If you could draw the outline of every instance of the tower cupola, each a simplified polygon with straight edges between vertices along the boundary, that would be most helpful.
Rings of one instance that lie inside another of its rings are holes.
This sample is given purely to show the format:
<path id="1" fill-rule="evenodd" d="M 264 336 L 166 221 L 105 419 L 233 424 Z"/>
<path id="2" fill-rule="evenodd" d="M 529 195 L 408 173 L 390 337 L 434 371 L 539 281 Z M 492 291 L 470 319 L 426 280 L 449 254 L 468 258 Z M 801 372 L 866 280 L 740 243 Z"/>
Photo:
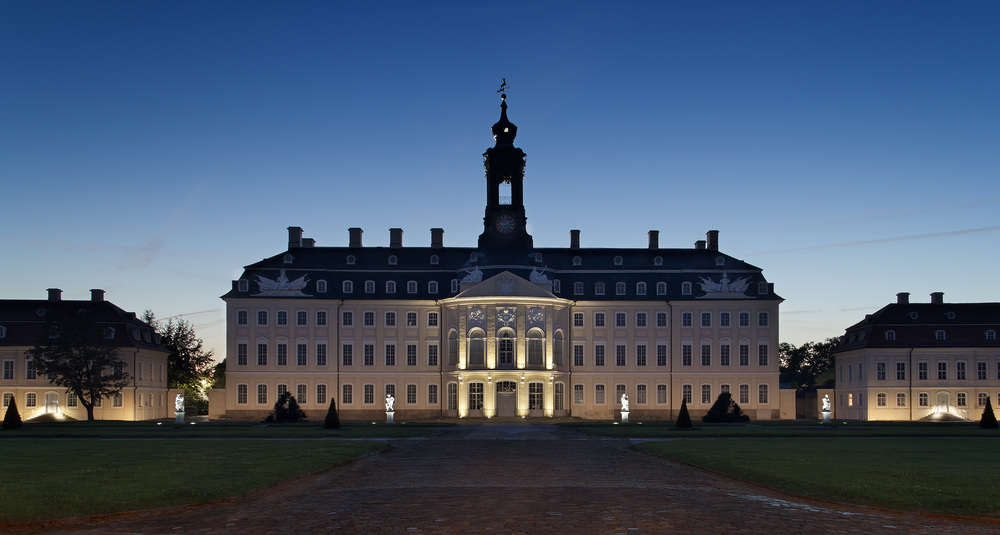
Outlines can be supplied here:
<path id="1" fill-rule="evenodd" d="M 513 142 L 516 137 L 517 130 L 517 126 L 510 122 L 507 116 L 506 94 L 504 92 L 501 96 L 501 116 L 498 122 L 493 125 L 492 129 L 493 137 L 496 142 L 496 147 L 507 146 L 513 146 Z"/>

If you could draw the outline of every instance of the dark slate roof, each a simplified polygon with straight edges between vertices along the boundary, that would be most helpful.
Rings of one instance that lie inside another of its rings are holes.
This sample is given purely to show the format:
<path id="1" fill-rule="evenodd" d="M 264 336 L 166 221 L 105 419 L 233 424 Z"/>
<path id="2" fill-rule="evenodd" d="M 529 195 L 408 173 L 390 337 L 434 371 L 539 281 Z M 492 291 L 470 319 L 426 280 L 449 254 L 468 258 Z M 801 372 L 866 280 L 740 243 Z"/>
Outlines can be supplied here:
<path id="1" fill-rule="evenodd" d="M 135 347 L 167 351 L 160 341 L 160 337 L 150 325 L 138 319 L 134 313 L 125 311 L 109 301 L 69 300 L 50 301 L 46 300 L 0 300 L 0 326 L 6 329 L 5 337 L 0 338 L 0 346 L 35 346 L 48 321 L 84 310 L 89 312 L 97 323 L 114 329 L 113 344 L 117 347 Z"/>
<path id="2" fill-rule="evenodd" d="M 385 299 L 389 298 L 438 299 L 453 296 L 450 286 L 453 279 L 461 279 L 475 266 L 482 270 L 484 279 L 506 270 L 528 279 L 532 270 L 542 270 L 550 280 L 559 280 L 561 284 L 560 296 L 573 299 L 604 300 L 619 300 L 623 297 L 615 295 L 614 283 L 625 282 L 627 287 L 625 298 L 632 300 L 694 299 L 705 295 L 700 286 L 702 276 L 717 282 L 725 273 L 733 281 L 745 277 L 750 286 L 745 293 L 749 297 L 780 300 L 773 292 L 758 297 L 757 284 L 766 281 L 760 268 L 715 250 L 708 249 L 588 248 L 538 248 L 527 250 L 512 248 L 485 250 L 469 247 L 293 247 L 284 252 L 247 266 L 241 278 L 249 281 L 250 292 L 239 292 L 237 282 L 223 298 L 250 297 L 257 293 L 257 275 L 276 281 L 282 270 L 291 282 L 304 276 L 309 280 L 300 297 L 319 297 L 331 299 Z M 328 292 L 317 295 L 315 283 L 320 279 L 328 281 Z M 365 294 L 361 285 L 367 280 L 375 281 L 375 294 Z M 656 295 L 655 284 L 662 281 L 668 284 L 668 295 Z M 635 296 L 636 282 L 647 282 L 646 296 Z M 355 287 L 351 294 L 341 293 L 343 280 L 352 280 Z M 693 295 L 680 295 L 682 282 L 692 282 Z M 408 281 L 417 281 L 418 294 L 407 294 L 405 286 Z M 604 282 L 607 287 L 604 296 L 594 294 L 595 282 Z M 396 294 L 385 294 L 386 281 L 396 281 Z M 438 281 L 438 294 L 427 294 L 428 281 Z M 572 295 L 575 282 L 584 282 L 584 295 Z M 438 265 L 431 264 L 432 256 L 437 257 Z M 621 265 L 615 265 L 615 257 L 621 257 Z M 579 265 L 573 265 L 576 257 L 580 259 Z M 354 264 L 348 264 L 349 256 L 353 258 Z M 393 256 L 396 264 L 389 264 Z"/>
<path id="3" fill-rule="evenodd" d="M 998 340 L 987 340 L 986 331 L 1000 332 L 1000 303 L 894 303 L 888 305 L 848 328 L 835 352 L 841 352 L 865 348 L 1000 347 Z M 941 330 L 945 331 L 945 340 L 936 340 L 935 333 Z M 886 331 L 894 331 L 896 340 L 886 340 Z"/>

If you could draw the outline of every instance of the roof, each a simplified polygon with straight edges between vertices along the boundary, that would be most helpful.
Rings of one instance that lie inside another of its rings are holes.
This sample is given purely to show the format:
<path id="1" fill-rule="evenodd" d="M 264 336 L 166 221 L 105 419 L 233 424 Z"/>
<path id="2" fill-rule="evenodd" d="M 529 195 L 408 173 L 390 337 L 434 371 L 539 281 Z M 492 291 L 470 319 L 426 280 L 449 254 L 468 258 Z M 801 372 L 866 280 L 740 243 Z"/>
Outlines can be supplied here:
<path id="1" fill-rule="evenodd" d="M 1000 347 L 995 335 L 1000 328 L 1000 303 L 894 303 L 886 306 L 846 329 L 845 336 L 834 351 L 841 352 L 864 348 Z M 992 341 L 988 335 L 988 330 L 993 332 Z M 938 331 L 943 331 L 943 339 L 938 335 Z"/>
<path id="2" fill-rule="evenodd" d="M 0 346 L 32 346 L 36 345 L 47 323 L 57 318 L 84 310 L 88 311 L 97 323 L 113 329 L 113 344 L 117 347 L 136 347 L 166 351 L 153 327 L 137 318 L 135 313 L 128 312 L 108 301 L 78 300 L 0 300 L 0 325 L 3 329 Z"/>

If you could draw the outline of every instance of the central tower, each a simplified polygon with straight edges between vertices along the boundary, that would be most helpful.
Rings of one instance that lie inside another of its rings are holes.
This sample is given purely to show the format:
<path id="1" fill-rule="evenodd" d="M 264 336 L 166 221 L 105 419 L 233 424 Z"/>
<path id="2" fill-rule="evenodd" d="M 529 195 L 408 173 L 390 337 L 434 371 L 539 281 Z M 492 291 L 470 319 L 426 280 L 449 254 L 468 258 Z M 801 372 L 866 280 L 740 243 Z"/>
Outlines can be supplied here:
<path id="1" fill-rule="evenodd" d="M 532 249 L 533 245 L 532 237 L 526 232 L 526 219 L 523 196 L 523 183 L 526 154 L 520 149 L 513 146 L 517 131 L 517 127 L 507 119 L 506 94 L 501 94 L 501 115 L 499 121 L 493 125 L 492 129 L 495 145 L 484 153 L 484 165 L 487 182 L 487 201 L 484 220 L 484 230 L 479 239 L 479 248 L 496 247 Z"/>

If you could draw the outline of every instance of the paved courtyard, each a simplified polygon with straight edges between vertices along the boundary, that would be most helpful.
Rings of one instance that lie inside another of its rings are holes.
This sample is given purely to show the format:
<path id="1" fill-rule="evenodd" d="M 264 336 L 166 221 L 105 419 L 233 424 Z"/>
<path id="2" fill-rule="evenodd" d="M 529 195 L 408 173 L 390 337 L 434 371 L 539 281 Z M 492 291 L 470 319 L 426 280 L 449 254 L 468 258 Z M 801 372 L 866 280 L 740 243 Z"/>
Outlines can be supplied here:
<path id="1" fill-rule="evenodd" d="M 754 533 L 1000 533 L 1000 524 L 891 512 L 801 499 L 628 449 L 630 440 L 593 438 L 552 425 L 486 424 L 446 429 L 432 438 L 393 440 L 389 450 L 335 468 L 222 502 L 86 519 L 69 519 L 23 527 L 25 532 L 64 533 L 474 533 Z"/>

